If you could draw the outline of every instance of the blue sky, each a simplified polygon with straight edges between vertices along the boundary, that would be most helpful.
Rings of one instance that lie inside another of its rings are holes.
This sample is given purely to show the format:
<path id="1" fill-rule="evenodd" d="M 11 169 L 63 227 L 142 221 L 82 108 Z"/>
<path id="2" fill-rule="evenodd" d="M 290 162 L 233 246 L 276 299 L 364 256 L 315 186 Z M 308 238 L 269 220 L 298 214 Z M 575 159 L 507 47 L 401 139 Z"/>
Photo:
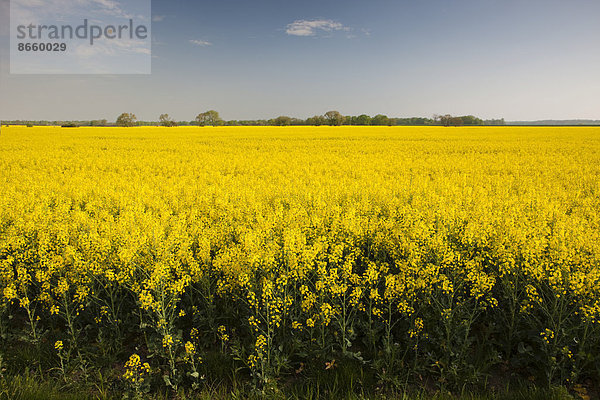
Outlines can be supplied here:
<path id="1" fill-rule="evenodd" d="M 216 108 L 225 119 L 258 119 L 283 115 L 306 117 L 336 109 L 347 115 L 383 113 L 392 116 L 430 116 L 435 113 L 472 114 L 487 118 L 503 117 L 509 120 L 600 118 L 600 0 L 557 1 L 553 0 L 369 0 L 273 1 L 224 0 L 212 1 L 157 0 L 152 1 L 152 75 L 10 75 L 8 65 L 8 0 L 0 0 L 0 119 L 114 119 L 122 112 L 133 112 L 142 120 L 157 120 L 160 113 L 168 113 L 177 120 L 192 120 L 199 112 Z"/>

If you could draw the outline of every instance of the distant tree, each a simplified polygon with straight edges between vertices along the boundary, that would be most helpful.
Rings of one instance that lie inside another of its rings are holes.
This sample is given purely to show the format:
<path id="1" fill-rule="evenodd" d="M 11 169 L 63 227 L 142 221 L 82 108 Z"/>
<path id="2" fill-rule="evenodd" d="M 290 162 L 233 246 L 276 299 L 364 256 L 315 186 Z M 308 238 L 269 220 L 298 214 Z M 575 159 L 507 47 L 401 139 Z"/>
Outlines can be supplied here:
<path id="1" fill-rule="evenodd" d="M 371 117 L 365 114 L 363 114 L 352 118 L 352 124 L 355 125 L 371 125 L 372 119 Z"/>
<path id="2" fill-rule="evenodd" d="M 116 125 L 122 127 L 131 127 L 136 125 L 137 117 L 132 113 L 123 113 L 117 118 L 116 122 Z"/>
<path id="3" fill-rule="evenodd" d="M 434 115 L 434 122 L 441 125 L 446 127 L 453 126 L 461 126 L 465 125 L 464 117 L 455 117 L 449 114 L 443 115 Z M 484 122 L 479 119 L 472 116 L 467 116 L 469 121 L 473 124 L 480 124 L 479 121 Z"/>
<path id="4" fill-rule="evenodd" d="M 311 117 L 306 120 L 306 124 L 309 125 L 319 126 L 327 124 L 327 121 L 325 117 L 321 115 L 318 115 Z"/>
<path id="5" fill-rule="evenodd" d="M 504 118 L 500 118 L 502 119 L 494 119 L 486 120 L 484 121 L 484 125 L 500 126 L 506 124 Z"/>
<path id="6" fill-rule="evenodd" d="M 464 122 L 462 118 L 460 117 L 452 117 L 450 120 L 450 126 L 455 126 L 455 127 L 459 126 L 463 126 L 464 124 Z"/>
<path id="7" fill-rule="evenodd" d="M 272 120 L 272 124 L 278 126 L 288 126 L 292 124 L 292 118 L 288 116 L 280 116 Z"/>
<path id="8" fill-rule="evenodd" d="M 411 122 L 414 122 L 415 125 L 434 125 L 434 121 L 433 120 L 429 118 L 428 118 L 415 117 L 411 118 Z"/>
<path id="9" fill-rule="evenodd" d="M 389 125 L 389 119 L 387 116 L 380 114 L 379 114 L 374 117 L 373 117 L 371 121 L 371 125 L 383 126 L 388 125 Z"/>
<path id="10" fill-rule="evenodd" d="M 222 124 L 223 122 L 219 115 L 218 111 L 210 110 L 200 114 L 196 118 L 196 123 L 200 126 L 217 126 Z"/>
<path id="11" fill-rule="evenodd" d="M 159 118 L 160 125 L 166 127 L 173 127 L 177 126 L 177 123 L 173 120 L 170 118 L 168 114 L 161 114 Z"/>
<path id="12" fill-rule="evenodd" d="M 470 126 L 474 126 L 483 125 L 484 121 L 483 120 L 472 115 L 466 115 L 468 116 L 464 116 L 458 117 L 462 119 L 464 125 Z"/>
<path id="13" fill-rule="evenodd" d="M 324 116 L 330 126 L 341 126 L 344 121 L 344 117 L 337 111 L 328 111 Z"/>
<path id="14" fill-rule="evenodd" d="M 435 121 L 443 126 L 447 127 L 451 126 L 452 120 L 453 117 L 449 114 L 444 114 L 446 115 L 434 115 L 434 119 Z"/>

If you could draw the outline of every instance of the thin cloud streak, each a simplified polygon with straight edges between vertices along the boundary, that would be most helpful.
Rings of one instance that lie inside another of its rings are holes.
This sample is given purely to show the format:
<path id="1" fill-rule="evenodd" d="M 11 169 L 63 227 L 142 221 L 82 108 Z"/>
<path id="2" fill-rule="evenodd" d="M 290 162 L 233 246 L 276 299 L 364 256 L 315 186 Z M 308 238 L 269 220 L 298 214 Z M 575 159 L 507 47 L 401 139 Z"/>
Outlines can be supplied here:
<path id="1" fill-rule="evenodd" d="M 318 19 L 314 20 L 297 20 L 291 23 L 286 26 L 286 32 L 288 35 L 305 37 L 314 36 L 321 32 L 346 31 L 350 31 L 351 29 L 336 21 L 328 19 Z"/>
<path id="2" fill-rule="evenodd" d="M 212 46 L 212 43 L 208 41 L 202 40 L 191 39 L 189 42 L 194 45 L 202 47 Z"/>

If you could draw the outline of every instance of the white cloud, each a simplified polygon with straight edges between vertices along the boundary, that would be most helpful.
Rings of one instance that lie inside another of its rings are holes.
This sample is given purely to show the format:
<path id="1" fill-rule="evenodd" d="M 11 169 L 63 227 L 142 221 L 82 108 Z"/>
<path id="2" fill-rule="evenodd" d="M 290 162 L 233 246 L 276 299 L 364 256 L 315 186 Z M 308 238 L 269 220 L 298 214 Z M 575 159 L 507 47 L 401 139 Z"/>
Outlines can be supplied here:
<path id="1" fill-rule="evenodd" d="M 152 21 L 155 22 L 160 22 L 164 20 L 166 16 L 164 15 L 155 15 L 152 17 Z"/>
<path id="2" fill-rule="evenodd" d="M 111 0 L 92 0 L 98 4 L 101 10 L 107 14 L 117 17 L 128 19 L 135 17 L 124 11 L 119 3 L 119 2 Z"/>
<path id="3" fill-rule="evenodd" d="M 111 0 L 92 0 L 95 2 L 99 4 L 105 8 L 111 10 L 115 10 L 120 9 L 118 2 Z"/>
<path id="4" fill-rule="evenodd" d="M 135 10 L 145 12 L 144 7 L 140 8 L 138 3 L 133 4 L 138 8 L 132 8 L 130 4 L 122 4 L 116 0 L 11 0 L 11 20 L 30 23 L 39 24 L 42 22 L 73 22 L 73 19 L 106 20 L 106 16 L 127 19 L 132 19 L 143 20 L 147 19 L 147 15 L 136 15 L 130 11 Z"/>
<path id="5" fill-rule="evenodd" d="M 189 40 L 189 42 L 195 45 L 203 47 L 210 46 L 212 46 L 212 43 L 204 40 L 200 40 L 192 39 L 193 40 Z"/>
<path id="6" fill-rule="evenodd" d="M 351 28 L 345 27 L 342 23 L 331 20 L 320 19 L 314 20 L 298 20 L 287 25 L 286 32 L 288 35 L 299 36 L 316 36 L 321 31 L 325 32 L 340 31 L 349 31 Z"/>
<path id="7" fill-rule="evenodd" d="M 81 4 L 83 2 L 80 0 L 55 0 L 53 1 L 74 5 L 79 2 L 83 9 L 89 8 L 89 12 L 95 13 L 99 13 L 107 15 L 114 17 L 126 19 L 133 19 L 140 18 L 140 16 L 136 16 L 125 11 L 119 2 L 114 0 L 96 0 L 86 1 Z M 81 9 L 77 11 L 81 14 Z M 141 16 L 143 20 L 145 16 Z"/>

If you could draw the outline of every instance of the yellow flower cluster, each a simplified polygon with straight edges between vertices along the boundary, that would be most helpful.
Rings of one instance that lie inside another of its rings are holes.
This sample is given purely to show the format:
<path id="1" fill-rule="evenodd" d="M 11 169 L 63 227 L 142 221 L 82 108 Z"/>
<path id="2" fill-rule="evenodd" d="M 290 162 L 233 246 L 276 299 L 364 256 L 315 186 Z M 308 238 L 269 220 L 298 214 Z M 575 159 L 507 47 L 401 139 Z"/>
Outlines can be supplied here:
<path id="1" fill-rule="evenodd" d="M 536 333 L 549 326 L 540 336 L 549 345 L 560 327 L 545 323 L 564 310 L 574 331 L 600 325 L 600 199 L 598 181 L 600 144 L 598 128 L 533 128 L 499 127 L 448 129 L 437 127 L 332 127 L 141 128 L 83 128 L 66 130 L 55 127 L 3 128 L 0 143 L 0 310 L 20 310 L 28 326 L 74 326 L 82 319 L 127 330 L 154 329 L 157 348 L 170 351 L 173 366 L 179 353 L 195 353 L 200 342 L 198 329 L 191 330 L 192 343 L 180 338 L 204 315 L 203 305 L 214 305 L 218 321 L 201 332 L 215 331 L 223 344 L 248 331 L 253 336 L 240 340 L 253 348 L 253 361 L 293 335 L 324 347 L 329 339 L 345 350 L 355 335 L 389 335 L 389 344 L 426 336 L 427 330 L 459 323 L 466 315 L 502 330 L 506 320 L 518 320 Z M 138 379 L 145 370 L 136 354 L 126 363 L 127 379 Z M 141 324 L 120 327 L 129 315 L 139 316 Z M 510 310 L 516 310 L 509 318 L 497 319 Z"/>
<path id="2" fill-rule="evenodd" d="M 218 334 L 221 341 L 226 343 L 227 342 L 229 341 L 229 335 L 226 333 L 227 331 L 225 326 L 222 325 L 218 327 Z"/>
<path id="3" fill-rule="evenodd" d="M 414 327 L 409 331 L 409 334 L 411 338 L 415 338 L 419 336 L 419 335 L 422 331 L 424 326 L 424 323 L 422 318 L 417 318 L 414 323 Z"/>
<path id="4" fill-rule="evenodd" d="M 540 335 L 545 343 L 548 344 L 550 344 L 550 342 L 553 338 L 554 340 L 555 335 L 553 331 L 549 329 L 545 329 L 544 331 L 540 333 Z"/>
<path id="5" fill-rule="evenodd" d="M 185 351 L 187 355 L 192 356 L 195 354 L 196 350 L 194 344 L 188 341 L 188 342 L 185 343 Z"/>
<path id="6" fill-rule="evenodd" d="M 163 347 L 168 349 L 172 347 L 174 343 L 174 340 L 172 336 L 168 334 L 163 337 L 162 342 Z"/>
<path id="7" fill-rule="evenodd" d="M 147 363 L 141 363 L 140 355 L 133 354 L 125 364 L 125 372 L 123 376 L 126 380 L 131 382 L 135 384 L 141 384 L 144 380 L 144 376 L 150 373 L 150 365 Z"/>
<path id="8" fill-rule="evenodd" d="M 264 335 L 259 335 L 256 341 L 255 346 L 255 351 L 258 353 L 256 354 L 262 355 L 265 350 L 267 344 L 267 340 Z"/>

